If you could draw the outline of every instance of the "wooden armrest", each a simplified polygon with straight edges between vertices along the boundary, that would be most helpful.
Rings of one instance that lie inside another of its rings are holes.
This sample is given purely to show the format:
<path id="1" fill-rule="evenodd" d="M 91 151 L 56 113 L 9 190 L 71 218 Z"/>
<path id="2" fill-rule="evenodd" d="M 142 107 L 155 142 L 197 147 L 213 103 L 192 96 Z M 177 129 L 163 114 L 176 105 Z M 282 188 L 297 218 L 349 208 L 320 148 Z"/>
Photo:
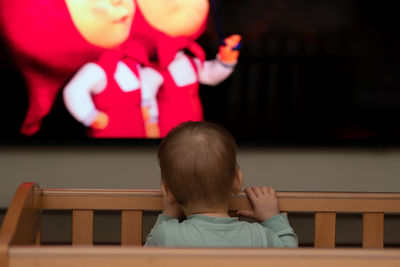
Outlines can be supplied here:
<path id="1" fill-rule="evenodd" d="M 8 249 L 10 245 L 32 245 L 35 241 L 37 232 L 40 226 L 41 218 L 41 189 L 36 183 L 22 183 L 17 190 L 5 216 L 0 232 L 0 266 L 7 266 Z"/>

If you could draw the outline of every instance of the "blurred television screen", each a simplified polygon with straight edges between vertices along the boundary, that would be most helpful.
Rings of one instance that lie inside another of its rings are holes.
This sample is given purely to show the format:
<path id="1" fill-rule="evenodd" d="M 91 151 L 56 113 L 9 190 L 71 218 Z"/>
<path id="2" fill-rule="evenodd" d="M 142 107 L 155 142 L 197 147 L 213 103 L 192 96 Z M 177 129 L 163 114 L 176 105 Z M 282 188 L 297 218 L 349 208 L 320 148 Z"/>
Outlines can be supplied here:
<path id="1" fill-rule="evenodd" d="M 400 40 L 397 27 L 395 2 L 371 0 L 219 0 L 217 9 L 211 7 L 206 30 L 196 41 L 205 49 L 207 59 L 213 59 L 217 53 L 221 35 L 226 36 L 237 33 L 242 36 L 239 60 L 232 75 L 218 86 L 200 85 L 200 96 L 205 120 L 216 122 L 230 130 L 239 143 L 260 146 L 328 146 L 333 145 L 380 146 L 399 146 L 400 137 Z M 32 140 L 53 140 L 56 144 L 71 141 L 81 144 L 88 140 L 85 127 L 74 119 L 66 109 L 62 99 L 62 93 L 58 94 L 51 111 L 44 119 L 40 131 L 31 137 L 25 137 L 19 132 L 28 108 L 28 97 L 24 78 L 15 62 L 15 57 L 12 53 L 3 33 L 0 40 L 0 71 L 2 94 L 0 143 L 5 144 L 12 141 L 28 143 Z"/>

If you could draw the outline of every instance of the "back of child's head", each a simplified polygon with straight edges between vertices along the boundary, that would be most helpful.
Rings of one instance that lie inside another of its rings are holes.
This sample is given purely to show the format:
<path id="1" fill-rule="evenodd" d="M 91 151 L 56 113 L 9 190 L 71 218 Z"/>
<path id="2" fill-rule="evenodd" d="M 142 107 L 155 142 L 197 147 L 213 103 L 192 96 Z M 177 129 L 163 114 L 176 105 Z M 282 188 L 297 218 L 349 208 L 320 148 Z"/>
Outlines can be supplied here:
<path id="1" fill-rule="evenodd" d="M 183 205 L 199 203 L 199 202 L 212 205 L 219 204 L 228 200 L 231 196 L 234 177 L 237 175 L 236 148 L 235 140 L 227 130 L 216 124 L 208 122 L 185 122 L 172 129 L 160 144 L 158 152 L 158 158 L 161 171 L 162 182 L 174 196 L 179 204 Z"/>

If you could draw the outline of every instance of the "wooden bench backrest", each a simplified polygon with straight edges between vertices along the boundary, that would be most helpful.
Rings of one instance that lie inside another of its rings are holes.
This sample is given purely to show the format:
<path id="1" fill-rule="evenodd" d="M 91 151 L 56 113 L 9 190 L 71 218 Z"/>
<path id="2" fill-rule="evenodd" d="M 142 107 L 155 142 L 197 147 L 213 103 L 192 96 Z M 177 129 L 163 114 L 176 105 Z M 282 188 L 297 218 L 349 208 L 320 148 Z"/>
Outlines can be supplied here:
<path id="1" fill-rule="evenodd" d="M 143 267 L 175 267 L 180 266 L 203 267 L 241 267 L 245 266 L 258 267 L 272 266 L 291 267 L 338 267 L 400 267 L 400 250 L 388 249 L 383 250 L 379 249 L 312 249 L 308 248 L 290 249 L 242 249 L 238 248 L 224 249 L 162 248 L 130 247 L 105 247 L 101 246 L 85 247 L 44 247 L 11 247 L 10 252 L 10 259 L 8 267 L 46 267 L 63 266 L 86 267 L 107 267 L 111 266 L 126 267 L 138 266 Z"/>
<path id="2" fill-rule="evenodd" d="M 39 225 L 31 223 L 40 220 L 38 210 L 72 210 L 72 230 L 73 236 L 72 241 L 73 245 L 93 245 L 93 216 L 94 210 L 121 210 L 121 245 L 142 245 L 142 220 L 144 211 L 159 211 L 163 208 L 160 190 L 143 190 L 73 189 L 69 190 L 59 189 L 41 189 L 33 183 L 25 183 L 20 186 L 6 215 L 1 232 L 2 236 L 9 235 L 14 237 L 6 243 L 10 245 L 19 244 L 31 244 L 39 231 Z M 363 213 L 363 247 L 374 248 L 383 248 L 383 237 L 384 213 L 400 213 L 400 194 L 394 193 L 328 193 L 306 192 L 278 192 L 278 196 L 281 210 L 285 212 L 314 212 L 315 216 L 314 237 L 314 247 L 335 247 L 336 219 L 336 212 Z M 250 204 L 244 193 L 231 199 L 230 207 L 231 211 L 250 208 Z M 29 219 L 20 220 L 23 216 L 33 217 Z M 36 242 L 40 244 L 38 237 Z"/>

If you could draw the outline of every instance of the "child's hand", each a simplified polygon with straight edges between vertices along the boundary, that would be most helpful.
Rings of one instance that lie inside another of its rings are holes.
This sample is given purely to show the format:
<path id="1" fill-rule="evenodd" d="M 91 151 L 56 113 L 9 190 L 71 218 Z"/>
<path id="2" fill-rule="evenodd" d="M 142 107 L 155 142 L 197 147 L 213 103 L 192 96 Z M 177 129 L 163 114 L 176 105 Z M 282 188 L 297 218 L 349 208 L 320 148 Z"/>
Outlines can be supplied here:
<path id="1" fill-rule="evenodd" d="M 167 198 L 163 197 L 163 211 L 162 213 L 169 216 L 177 218 L 178 220 L 184 218 L 184 214 L 181 210 L 176 202 L 174 203 L 170 203 L 165 199 Z"/>
<path id="2" fill-rule="evenodd" d="M 250 201 L 252 206 L 252 210 L 239 210 L 237 213 L 238 215 L 253 218 L 261 222 L 266 220 L 274 216 L 279 214 L 279 206 L 276 191 L 271 187 L 263 186 L 261 187 L 246 187 L 245 191 Z"/>
<path id="3" fill-rule="evenodd" d="M 97 130 L 101 130 L 105 129 L 108 125 L 109 121 L 109 118 L 107 114 L 101 111 L 100 111 L 90 126 L 94 129 Z"/>

